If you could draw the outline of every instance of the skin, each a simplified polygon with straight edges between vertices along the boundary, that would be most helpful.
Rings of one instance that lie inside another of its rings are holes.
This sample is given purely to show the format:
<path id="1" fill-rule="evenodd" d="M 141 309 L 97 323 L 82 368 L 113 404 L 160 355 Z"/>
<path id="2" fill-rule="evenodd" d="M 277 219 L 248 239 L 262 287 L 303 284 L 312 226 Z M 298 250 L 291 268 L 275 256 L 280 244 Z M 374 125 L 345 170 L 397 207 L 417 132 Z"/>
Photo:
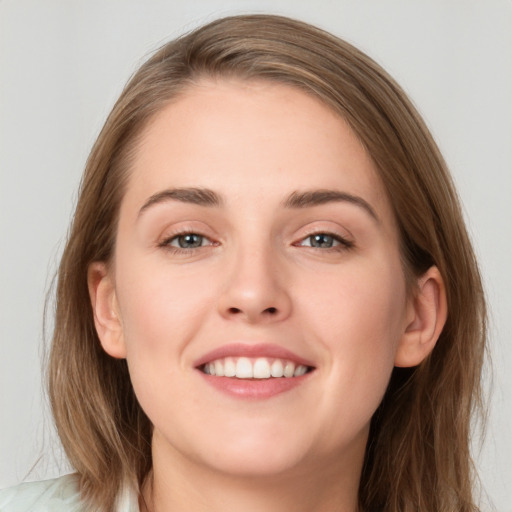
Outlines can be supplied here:
<path id="1" fill-rule="evenodd" d="M 407 292 L 400 256 L 397 229 L 390 204 L 371 159 L 347 124 L 318 100 L 286 85 L 222 80 L 199 82 L 159 112 L 147 128 L 135 158 L 121 210 L 113 266 L 95 262 L 89 270 L 89 285 L 98 333 L 104 349 L 112 356 L 127 359 L 136 396 L 154 425 L 153 452 L 155 465 L 142 494 L 151 510 L 357 511 L 357 493 L 370 420 L 384 393 L 393 367 L 417 365 L 432 350 L 447 315 L 443 284 L 435 267 L 420 278 L 414 294 Z M 194 363 L 212 349 L 232 343 L 279 345 L 310 361 L 314 369 L 300 386 L 267 399 L 241 399 L 225 394 L 208 384 Z M 283 204 L 292 193 L 322 189 L 341 192 L 362 201 L 342 200 L 290 209 Z M 207 188 L 223 199 L 220 206 L 200 205 L 154 195 L 175 188 Z M 182 250 L 176 237 L 184 233 L 202 234 L 201 247 Z M 338 239 L 331 248 L 312 247 L 311 234 L 327 233 Z"/>

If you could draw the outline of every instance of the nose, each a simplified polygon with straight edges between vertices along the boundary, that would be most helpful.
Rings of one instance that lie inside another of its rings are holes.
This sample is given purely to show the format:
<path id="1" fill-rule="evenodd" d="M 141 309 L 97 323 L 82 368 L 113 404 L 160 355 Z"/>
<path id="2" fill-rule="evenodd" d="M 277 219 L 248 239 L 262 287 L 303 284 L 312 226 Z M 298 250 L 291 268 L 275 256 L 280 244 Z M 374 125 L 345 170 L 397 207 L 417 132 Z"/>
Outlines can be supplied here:
<path id="1" fill-rule="evenodd" d="M 279 263 L 279 258 L 270 251 L 247 248 L 236 255 L 233 263 L 227 273 L 222 293 L 219 298 L 219 312 L 225 319 L 244 321 L 252 324 L 278 322 L 284 320 L 290 315 L 292 308 L 292 303 L 286 283 L 287 279 L 284 265 Z"/>

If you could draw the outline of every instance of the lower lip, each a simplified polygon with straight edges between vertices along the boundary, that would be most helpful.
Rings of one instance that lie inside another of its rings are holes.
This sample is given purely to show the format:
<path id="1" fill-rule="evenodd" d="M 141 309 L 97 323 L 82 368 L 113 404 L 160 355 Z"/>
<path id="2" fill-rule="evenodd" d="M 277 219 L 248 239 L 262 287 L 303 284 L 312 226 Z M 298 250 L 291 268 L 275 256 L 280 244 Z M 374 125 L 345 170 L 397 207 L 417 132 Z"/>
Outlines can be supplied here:
<path id="1" fill-rule="evenodd" d="M 206 382 L 218 390 L 230 396 L 242 399 L 263 399 L 272 397 L 286 392 L 296 388 L 306 381 L 310 377 L 311 372 L 299 377 L 259 379 L 243 379 L 212 376 L 199 371 Z"/>

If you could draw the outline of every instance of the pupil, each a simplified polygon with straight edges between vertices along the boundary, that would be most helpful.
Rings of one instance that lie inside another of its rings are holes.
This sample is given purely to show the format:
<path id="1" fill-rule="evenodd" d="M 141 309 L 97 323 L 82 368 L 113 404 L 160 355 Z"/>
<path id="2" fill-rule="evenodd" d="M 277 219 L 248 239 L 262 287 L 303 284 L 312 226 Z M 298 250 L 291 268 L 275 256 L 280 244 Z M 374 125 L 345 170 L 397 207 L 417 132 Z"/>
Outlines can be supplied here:
<path id="1" fill-rule="evenodd" d="M 333 245 L 333 237 L 325 234 L 316 234 L 318 235 L 313 235 L 311 238 L 311 244 L 313 247 L 324 248 L 331 248 Z"/>
<path id="2" fill-rule="evenodd" d="M 178 242 L 180 247 L 183 248 L 191 248 L 200 247 L 202 244 L 202 236 L 195 234 L 187 234 L 179 237 Z"/>

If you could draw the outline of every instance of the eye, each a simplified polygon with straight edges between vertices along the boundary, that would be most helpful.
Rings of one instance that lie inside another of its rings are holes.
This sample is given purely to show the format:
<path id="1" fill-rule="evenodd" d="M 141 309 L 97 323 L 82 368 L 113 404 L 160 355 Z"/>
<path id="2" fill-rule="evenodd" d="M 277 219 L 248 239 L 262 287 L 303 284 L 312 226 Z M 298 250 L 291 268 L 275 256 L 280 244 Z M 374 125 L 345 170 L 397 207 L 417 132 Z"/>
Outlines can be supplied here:
<path id="1" fill-rule="evenodd" d="M 304 246 L 309 246 L 317 248 L 330 248 L 334 246 L 337 242 L 333 236 L 323 233 L 318 233 L 320 234 L 315 234 L 308 237 L 300 244 Z"/>
<path id="2" fill-rule="evenodd" d="M 316 233 L 307 237 L 300 241 L 297 245 L 304 247 L 309 247 L 321 249 L 344 249 L 353 247 L 353 243 L 337 235 L 326 233 Z"/>
<path id="3" fill-rule="evenodd" d="M 209 245 L 212 245 L 212 242 L 207 238 L 202 235 L 195 233 L 189 232 L 191 233 L 184 233 L 174 236 L 163 241 L 161 245 L 166 247 L 170 247 L 180 249 L 193 249 Z"/>

